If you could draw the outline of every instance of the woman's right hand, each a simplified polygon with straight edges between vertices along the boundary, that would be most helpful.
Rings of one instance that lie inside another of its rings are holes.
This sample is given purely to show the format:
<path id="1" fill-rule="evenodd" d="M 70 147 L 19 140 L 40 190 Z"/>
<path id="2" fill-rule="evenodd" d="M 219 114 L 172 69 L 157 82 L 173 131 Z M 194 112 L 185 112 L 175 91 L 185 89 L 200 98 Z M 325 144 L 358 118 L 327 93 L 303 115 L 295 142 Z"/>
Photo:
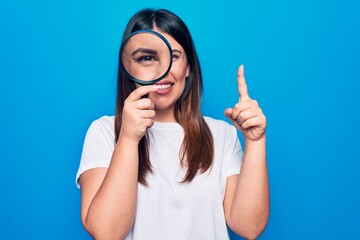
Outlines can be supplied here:
<path id="1" fill-rule="evenodd" d="M 123 111 L 121 128 L 119 138 L 125 137 L 138 143 L 145 134 L 147 129 L 154 124 L 154 119 L 155 115 L 154 104 L 150 98 L 143 98 L 141 97 L 157 90 L 157 88 L 153 85 L 150 86 L 141 86 L 134 90 L 128 97 L 125 101 Z"/>

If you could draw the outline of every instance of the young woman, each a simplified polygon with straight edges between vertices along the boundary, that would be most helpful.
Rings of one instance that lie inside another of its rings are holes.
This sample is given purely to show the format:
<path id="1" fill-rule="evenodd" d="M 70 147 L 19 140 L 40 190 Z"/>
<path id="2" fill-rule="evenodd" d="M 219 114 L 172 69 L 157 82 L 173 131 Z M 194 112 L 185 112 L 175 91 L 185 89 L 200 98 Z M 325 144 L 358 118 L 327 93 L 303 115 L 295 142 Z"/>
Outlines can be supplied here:
<path id="1" fill-rule="evenodd" d="M 199 62 L 191 36 L 186 26 L 178 16 L 166 10 L 157 10 L 145 9 L 135 14 L 130 20 L 124 32 L 124 39 L 131 33 L 141 29 L 151 29 L 163 35 L 169 42 L 173 51 L 173 63 L 169 73 L 159 82 L 150 86 L 140 86 L 127 78 L 121 67 L 119 67 L 116 112 L 114 117 L 105 116 L 93 122 L 87 132 L 80 165 L 77 176 L 77 183 L 81 190 L 81 219 L 86 230 L 96 239 L 207 239 L 229 239 L 227 226 L 236 233 L 248 239 L 255 239 L 261 234 L 267 224 L 269 213 L 269 194 L 265 142 L 266 119 L 257 102 L 249 97 L 244 76 L 244 67 L 240 66 L 238 73 L 239 101 L 231 108 L 225 110 L 226 117 L 232 122 L 233 126 L 225 122 L 202 116 L 200 110 L 200 101 L 202 89 L 202 79 Z M 242 132 L 245 142 L 244 153 L 237 137 L 237 130 Z M 141 97 L 148 94 L 148 98 Z"/>

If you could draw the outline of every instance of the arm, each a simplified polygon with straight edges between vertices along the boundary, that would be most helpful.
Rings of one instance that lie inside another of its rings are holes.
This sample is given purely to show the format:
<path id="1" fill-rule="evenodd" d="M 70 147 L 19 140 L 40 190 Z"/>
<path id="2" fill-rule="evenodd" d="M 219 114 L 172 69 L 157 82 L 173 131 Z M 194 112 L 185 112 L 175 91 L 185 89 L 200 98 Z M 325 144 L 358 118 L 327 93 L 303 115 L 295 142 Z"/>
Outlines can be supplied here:
<path id="1" fill-rule="evenodd" d="M 266 123 L 266 118 L 259 107 L 257 102 L 249 97 L 243 71 L 243 66 L 240 66 L 238 76 L 239 101 L 234 107 L 226 110 L 225 114 L 233 123 L 235 127 L 243 133 L 245 142 L 243 161 L 240 174 L 228 177 L 227 182 L 224 203 L 225 218 L 230 228 L 236 233 L 249 239 L 256 239 L 263 231 L 267 224 L 269 216 L 269 191 L 268 176 L 266 162 L 266 139 L 265 135 Z"/>
<path id="2" fill-rule="evenodd" d="M 248 239 L 256 239 L 263 231 L 266 227 L 269 215 L 269 194 L 268 177 L 266 164 L 265 143 L 265 138 L 258 142 L 247 142 L 246 141 L 242 166 L 240 174 L 228 177 L 227 182 L 224 203 L 225 214 L 227 223 L 232 230 L 238 234 Z"/>
<path id="3" fill-rule="evenodd" d="M 121 239 L 125 237 L 130 230 L 133 223 L 136 209 L 138 165 L 137 144 L 128 142 L 124 139 L 119 139 L 116 147 L 108 170 L 101 168 L 94 169 L 87 171 L 80 176 L 80 183 L 82 200 L 81 209 L 81 214 L 82 222 L 86 230 L 96 239 Z"/>
<path id="4" fill-rule="evenodd" d="M 123 113 L 122 126 L 118 141 L 115 147 L 109 168 L 97 168 L 89 170 L 83 173 L 80 178 L 80 184 L 82 200 L 81 201 L 81 218 L 85 229 L 96 239 L 124 239 L 132 227 L 135 218 L 137 199 L 138 173 L 138 143 L 145 133 L 147 128 L 153 124 L 153 119 L 155 115 L 153 108 L 153 104 L 150 99 L 141 99 L 141 96 L 154 90 L 150 85 L 146 87 L 141 87 L 131 93 L 125 103 Z"/>

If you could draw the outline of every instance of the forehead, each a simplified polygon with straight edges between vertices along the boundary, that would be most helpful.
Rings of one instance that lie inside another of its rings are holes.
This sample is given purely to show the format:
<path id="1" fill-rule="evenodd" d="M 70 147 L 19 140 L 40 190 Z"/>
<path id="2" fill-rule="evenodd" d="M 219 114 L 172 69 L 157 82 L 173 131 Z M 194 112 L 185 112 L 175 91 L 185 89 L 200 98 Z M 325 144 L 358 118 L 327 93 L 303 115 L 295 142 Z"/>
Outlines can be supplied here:
<path id="1" fill-rule="evenodd" d="M 156 28 L 152 29 L 152 30 L 159 33 L 165 37 L 166 39 L 170 44 L 173 50 L 176 49 L 182 51 L 180 52 L 184 52 L 184 51 L 181 45 L 169 34 L 162 31 L 157 28 Z"/>
<path id="2" fill-rule="evenodd" d="M 130 54 L 134 51 L 136 51 L 140 49 L 151 49 L 157 51 L 169 51 L 168 47 L 164 41 L 158 36 L 150 32 L 141 32 L 130 36 L 132 37 L 127 39 L 123 47 L 122 53 L 127 52 Z"/>

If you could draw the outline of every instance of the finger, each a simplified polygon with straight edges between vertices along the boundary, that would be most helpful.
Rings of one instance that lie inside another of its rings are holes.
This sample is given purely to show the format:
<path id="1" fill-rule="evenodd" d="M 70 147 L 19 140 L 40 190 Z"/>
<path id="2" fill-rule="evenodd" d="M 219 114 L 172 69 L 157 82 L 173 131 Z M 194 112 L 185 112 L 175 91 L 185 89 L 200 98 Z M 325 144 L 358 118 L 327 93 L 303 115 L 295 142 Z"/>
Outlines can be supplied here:
<path id="1" fill-rule="evenodd" d="M 240 65 L 237 76 L 238 83 L 239 101 L 249 100 L 250 98 L 248 92 L 247 86 L 244 75 L 244 65 Z"/>
<path id="2" fill-rule="evenodd" d="M 128 97 L 129 100 L 134 101 L 138 100 L 139 99 L 143 96 L 152 92 L 156 91 L 157 89 L 158 88 L 154 85 L 149 85 L 151 86 L 143 86 L 139 87 L 132 92 Z"/>
<path id="3" fill-rule="evenodd" d="M 155 115 L 155 110 L 139 110 L 141 111 L 137 111 L 139 112 L 137 113 L 139 117 L 141 117 L 143 119 L 154 119 Z"/>
<path id="4" fill-rule="evenodd" d="M 261 117 L 262 116 L 255 116 L 257 117 L 250 118 L 245 121 L 241 123 L 241 127 L 244 129 L 248 129 L 248 128 L 261 126 L 263 125 L 263 121 Z"/>
<path id="5" fill-rule="evenodd" d="M 154 104 L 151 99 L 147 98 L 140 98 L 140 99 L 136 101 L 133 103 L 135 108 L 143 110 L 152 109 L 154 109 Z"/>
<path id="6" fill-rule="evenodd" d="M 152 119 L 146 119 L 145 122 L 145 126 L 148 128 L 152 127 L 154 124 L 154 120 Z"/>
<path id="7" fill-rule="evenodd" d="M 240 113 L 240 112 L 244 111 L 253 107 L 252 102 L 246 101 L 248 102 L 239 102 L 236 104 L 235 105 L 232 112 L 232 117 L 233 119 L 237 119 L 237 118 Z"/>
<path id="8" fill-rule="evenodd" d="M 258 108 L 252 108 L 245 110 L 239 113 L 239 114 L 236 119 L 242 123 L 251 118 L 253 118 L 259 116 L 261 114 L 261 110 Z"/>
<path id="9" fill-rule="evenodd" d="M 236 117 L 235 120 L 232 116 L 233 110 L 232 108 L 227 108 L 226 110 L 225 108 L 224 115 L 234 124 L 238 123 L 236 121 Z"/>
<path id="10" fill-rule="evenodd" d="M 233 121 L 232 115 L 233 109 L 231 108 L 227 108 L 226 110 L 225 108 L 224 115 L 231 121 Z"/>

